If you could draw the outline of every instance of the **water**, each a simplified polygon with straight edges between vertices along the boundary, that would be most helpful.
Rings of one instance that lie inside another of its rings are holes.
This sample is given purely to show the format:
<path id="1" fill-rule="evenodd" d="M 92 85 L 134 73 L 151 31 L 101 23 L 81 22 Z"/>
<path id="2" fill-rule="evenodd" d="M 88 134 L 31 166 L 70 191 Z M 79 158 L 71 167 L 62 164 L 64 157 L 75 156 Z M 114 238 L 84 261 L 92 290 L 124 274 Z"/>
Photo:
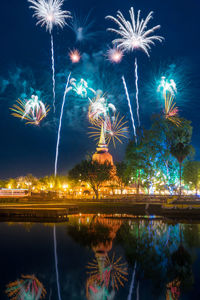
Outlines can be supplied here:
<path id="1" fill-rule="evenodd" d="M 106 215 L 91 215 L 71 216 L 68 222 L 56 225 L 58 266 L 61 295 L 62 299 L 80 300 L 85 299 L 139 299 L 143 300 L 180 299 L 200 299 L 200 224 L 167 223 L 160 219 L 134 218 L 134 216 Z M 0 252 L 0 300 L 9 299 L 5 294 L 6 285 L 20 278 L 21 274 L 28 275 L 34 274 L 44 286 L 47 292 L 46 299 L 58 300 L 54 254 L 54 224 L 26 223 L 0 223 L 0 235 L 1 239 Z M 167 285 L 177 287 L 177 298 L 170 298 L 169 294 L 176 289 L 166 289 Z"/>

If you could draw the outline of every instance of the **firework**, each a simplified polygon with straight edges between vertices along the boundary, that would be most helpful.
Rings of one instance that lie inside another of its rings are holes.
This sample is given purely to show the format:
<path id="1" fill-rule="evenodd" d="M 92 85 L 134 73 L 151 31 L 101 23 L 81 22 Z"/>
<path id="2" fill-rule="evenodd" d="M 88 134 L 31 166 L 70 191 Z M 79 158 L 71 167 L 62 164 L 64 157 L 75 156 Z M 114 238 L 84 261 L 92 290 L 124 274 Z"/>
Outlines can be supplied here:
<path id="1" fill-rule="evenodd" d="M 78 63 L 80 61 L 81 57 L 80 52 L 77 50 L 72 50 L 71 52 L 70 50 L 69 56 L 72 63 Z"/>
<path id="2" fill-rule="evenodd" d="M 93 94 L 97 94 L 96 93 L 93 89 L 89 87 L 87 81 L 85 81 L 82 77 L 78 82 L 75 78 L 71 78 L 70 83 L 73 89 L 73 90 L 75 93 L 83 98 L 86 98 L 88 95 L 88 91 L 91 91 Z"/>
<path id="3" fill-rule="evenodd" d="M 46 295 L 46 291 L 44 288 L 42 283 L 33 275 L 22 275 L 20 279 L 7 285 L 6 293 L 11 300 L 21 300 L 26 299 L 35 300 L 44 299 Z"/>
<path id="4" fill-rule="evenodd" d="M 107 55 L 110 62 L 115 63 L 120 63 L 123 57 L 123 52 L 121 50 L 114 47 L 115 48 L 111 48 L 107 51 Z"/>
<path id="5" fill-rule="evenodd" d="M 38 99 L 38 96 L 32 95 L 30 100 L 22 100 L 18 99 L 16 102 L 18 103 L 16 104 L 14 104 L 12 108 L 9 109 L 12 111 L 12 115 L 18 118 L 24 119 L 27 121 L 26 124 L 30 124 L 39 125 L 42 120 L 46 117 L 50 109 L 49 106 L 45 105 L 42 101 Z"/>
<path id="6" fill-rule="evenodd" d="M 54 49 L 53 36 L 52 31 L 54 26 L 58 26 L 58 27 L 62 28 L 67 24 L 65 20 L 71 18 L 71 12 L 62 10 L 62 7 L 64 0 L 28 0 L 28 2 L 32 4 L 30 8 L 34 10 L 33 18 L 34 16 L 38 20 L 36 24 L 37 25 L 46 26 L 46 30 L 50 32 L 51 38 L 51 51 L 52 67 L 52 71 L 53 93 L 53 103 L 54 113 L 55 111 L 55 75 L 54 54 Z"/>
<path id="7" fill-rule="evenodd" d="M 167 80 L 165 76 L 162 76 L 159 84 L 157 90 L 157 92 L 162 93 L 163 98 L 165 98 L 168 93 L 172 95 L 173 96 L 175 96 L 177 93 L 177 89 L 175 81 L 172 79 Z"/>
<path id="8" fill-rule="evenodd" d="M 166 119 L 173 123 L 177 126 L 179 126 L 181 125 L 181 121 L 178 116 L 178 109 L 175 105 L 177 104 L 173 101 L 174 99 L 172 95 L 165 95 L 165 104 L 164 115 L 165 119 Z"/>
<path id="9" fill-rule="evenodd" d="M 99 120 L 99 118 L 103 117 L 106 122 L 108 115 L 110 111 L 115 114 L 116 110 L 115 106 L 111 103 L 107 103 L 107 100 L 102 96 L 98 94 L 97 94 L 95 98 L 93 100 L 89 99 L 90 101 L 90 103 L 88 115 L 89 121 L 92 123 L 97 121 L 95 120 Z"/>
<path id="10" fill-rule="evenodd" d="M 126 20 L 121 11 L 117 11 L 117 17 L 107 16 L 106 18 L 114 21 L 117 25 L 119 29 L 109 28 L 108 27 L 108 31 L 114 32 L 115 34 L 119 35 L 119 38 L 113 40 L 112 43 L 117 46 L 120 50 L 127 52 L 137 50 L 142 50 L 149 58 L 149 52 L 152 45 L 155 45 L 155 41 L 163 42 L 163 37 L 155 35 L 152 35 L 156 30 L 160 28 L 160 25 L 155 26 L 147 30 L 147 25 L 152 18 L 153 12 L 150 12 L 147 16 L 145 20 L 140 18 L 140 9 L 138 12 L 136 18 L 133 6 L 129 11 L 131 21 Z M 137 111 L 138 123 L 140 127 L 139 108 L 139 102 L 138 98 L 139 94 L 138 83 L 138 69 L 137 60 L 135 57 L 135 75 L 136 97 Z"/>
<path id="11" fill-rule="evenodd" d="M 57 139 L 56 149 L 55 162 L 55 167 L 54 174 L 56 178 L 57 174 L 57 167 L 58 159 L 59 149 L 60 139 L 60 135 L 62 124 L 62 120 L 64 107 L 67 93 L 73 89 L 71 88 L 73 87 L 69 86 L 70 81 L 71 73 L 70 73 L 67 79 L 67 81 L 64 94 L 63 96 L 63 100 L 61 110 L 59 124 Z"/>
<path id="12" fill-rule="evenodd" d="M 124 116 L 120 118 L 119 117 L 119 112 L 117 115 L 112 118 L 111 119 L 109 115 L 104 126 L 104 127 L 106 142 L 108 145 L 112 140 L 112 142 L 115 148 L 116 146 L 116 141 L 120 142 L 122 144 L 121 138 L 127 138 L 128 132 L 127 121 L 124 121 Z M 103 123 L 104 125 L 104 119 L 100 117 L 99 120 L 95 120 L 93 123 L 93 126 L 88 127 L 92 130 L 89 133 L 89 137 L 94 138 L 94 140 L 98 141 L 101 134 L 101 128 Z"/>
<path id="13" fill-rule="evenodd" d="M 74 14 L 73 17 L 70 27 L 73 31 L 75 35 L 76 39 L 76 42 L 81 43 L 88 42 L 86 41 L 91 41 L 96 35 L 96 34 L 92 29 L 94 22 L 89 20 L 90 18 L 91 12 L 90 12 L 84 17 L 79 17 L 78 15 Z"/>
<path id="14" fill-rule="evenodd" d="M 123 85 L 124 87 L 127 99 L 130 112 L 132 123 L 133 129 L 134 131 L 135 141 L 137 145 L 137 138 L 135 124 L 133 114 L 131 105 L 130 100 L 130 99 L 127 86 L 126 83 L 125 78 L 126 77 L 122 76 Z"/>
<path id="15" fill-rule="evenodd" d="M 121 37 L 116 39 L 111 43 L 118 45 L 118 47 L 124 51 L 132 51 L 137 49 L 145 52 L 149 57 L 149 53 L 151 46 L 155 44 L 154 41 L 162 42 L 163 37 L 155 35 L 151 35 L 155 31 L 160 28 L 160 25 L 154 26 L 153 28 L 147 29 L 147 24 L 152 18 L 153 12 L 149 13 L 145 20 L 140 19 L 140 10 L 138 11 L 136 19 L 133 6 L 129 11 L 131 22 L 126 20 L 121 11 L 117 11 L 117 16 L 116 18 L 112 16 L 108 16 L 105 18 L 112 20 L 118 25 L 119 29 L 108 28 L 108 30 L 117 34 Z"/>
<path id="16" fill-rule="evenodd" d="M 115 260 L 115 254 L 113 254 L 111 261 L 107 255 L 106 257 L 104 267 L 101 273 L 100 271 L 98 262 L 96 258 L 91 262 L 87 265 L 88 272 L 86 272 L 90 275 L 94 282 L 96 282 L 103 286 L 107 288 L 109 287 L 109 283 L 111 285 L 113 289 L 115 289 L 119 290 L 119 286 L 124 286 L 124 281 L 127 281 L 127 274 L 128 276 L 127 269 L 127 264 L 120 261 L 123 258 L 119 257 L 119 258 Z"/>

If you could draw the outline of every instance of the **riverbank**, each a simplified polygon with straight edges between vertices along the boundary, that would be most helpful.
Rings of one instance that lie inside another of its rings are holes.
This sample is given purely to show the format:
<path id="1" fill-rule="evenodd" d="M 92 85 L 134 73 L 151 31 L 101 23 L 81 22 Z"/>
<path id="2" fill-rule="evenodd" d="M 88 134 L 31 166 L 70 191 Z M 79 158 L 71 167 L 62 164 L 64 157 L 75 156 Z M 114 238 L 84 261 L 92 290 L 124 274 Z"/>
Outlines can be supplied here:
<path id="1" fill-rule="evenodd" d="M 134 200 L 119 201 L 119 199 L 110 199 L 95 201 L 96 200 L 78 199 L 53 199 L 47 199 L 49 200 L 31 198 L 25 199 L 16 199 L 19 201 L 15 203 L 15 199 L 5 199 L 6 201 L 0 203 L 0 221 L 7 220 L 23 219 L 28 220 L 36 220 L 41 221 L 44 219 L 51 221 L 61 220 L 65 221 L 68 214 L 97 214 L 126 215 L 130 215 L 140 217 L 144 216 L 150 218 L 155 216 L 170 219 L 174 221 L 179 220 L 193 221 L 200 220 L 200 200 L 194 200 L 194 196 L 189 199 L 184 198 L 173 200 L 173 198 L 163 201 L 163 199 L 150 200 L 146 201 L 139 199 Z M 70 206 L 72 209 L 70 212 Z"/>

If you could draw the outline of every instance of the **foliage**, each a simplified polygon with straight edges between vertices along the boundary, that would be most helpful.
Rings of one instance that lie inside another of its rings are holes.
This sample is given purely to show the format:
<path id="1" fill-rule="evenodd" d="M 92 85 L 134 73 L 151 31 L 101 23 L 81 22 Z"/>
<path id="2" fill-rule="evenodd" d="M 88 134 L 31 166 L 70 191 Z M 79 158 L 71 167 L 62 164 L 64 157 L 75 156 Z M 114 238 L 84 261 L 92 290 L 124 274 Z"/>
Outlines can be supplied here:
<path id="1" fill-rule="evenodd" d="M 184 164 L 183 175 L 183 179 L 185 184 L 189 185 L 189 187 L 196 190 L 196 195 L 198 190 L 200 182 L 200 161 L 188 161 Z"/>
<path id="2" fill-rule="evenodd" d="M 102 185 L 105 182 L 111 179 L 111 173 L 112 167 L 109 163 L 105 162 L 104 164 L 101 164 L 96 161 L 89 160 L 84 160 L 79 164 L 74 167 L 69 173 L 69 178 L 78 182 L 82 181 L 86 182 L 90 185 L 94 192 L 96 196 L 97 201 L 98 200 L 99 194 L 99 189 Z"/>

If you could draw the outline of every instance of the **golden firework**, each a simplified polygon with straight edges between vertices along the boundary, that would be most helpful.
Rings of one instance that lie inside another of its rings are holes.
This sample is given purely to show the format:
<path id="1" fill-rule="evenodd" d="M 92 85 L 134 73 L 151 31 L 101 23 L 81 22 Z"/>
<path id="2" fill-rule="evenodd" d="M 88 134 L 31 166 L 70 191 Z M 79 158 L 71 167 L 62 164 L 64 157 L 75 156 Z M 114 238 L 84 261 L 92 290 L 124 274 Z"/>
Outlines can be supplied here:
<path id="1" fill-rule="evenodd" d="M 101 117 L 97 120 L 93 120 L 93 126 L 89 126 L 90 132 L 88 133 L 91 138 L 98 142 L 101 132 L 101 128 L 103 123 L 104 125 L 106 143 L 109 144 L 112 140 L 112 142 L 115 148 L 116 146 L 116 141 L 120 142 L 122 145 L 122 138 L 128 138 L 128 130 L 127 121 L 124 121 L 124 117 L 123 115 L 120 119 L 119 114 L 119 113 L 115 116 L 111 117 L 109 116 L 105 119 Z"/>
<path id="2" fill-rule="evenodd" d="M 7 285 L 6 293 L 8 297 L 12 300 L 23 299 L 44 299 L 46 295 L 46 291 L 42 283 L 33 275 L 22 275 L 20 279 Z"/>
<path id="3" fill-rule="evenodd" d="M 18 99 L 16 102 L 18 103 L 16 104 L 14 104 L 12 108 L 9 109 L 12 111 L 11 115 L 18 118 L 23 119 L 27 121 L 26 124 L 28 124 L 39 125 L 41 121 L 45 118 L 50 110 L 50 107 L 47 105 L 42 103 L 42 106 L 39 102 L 37 109 L 35 107 L 31 107 L 26 114 L 26 108 L 28 101 L 26 100 L 21 101 L 23 100 Z"/>
<path id="4" fill-rule="evenodd" d="M 165 93 L 165 104 L 164 115 L 165 119 L 169 120 L 170 121 L 176 125 L 176 126 L 180 126 L 181 125 L 181 121 L 179 117 L 178 116 L 178 107 L 176 107 L 176 103 L 173 101 L 174 99 L 172 95 L 167 93 L 166 95 Z"/>
<path id="5" fill-rule="evenodd" d="M 102 285 L 103 284 L 107 289 L 110 283 L 113 288 L 119 290 L 119 286 L 124 286 L 124 281 L 128 281 L 127 277 L 128 275 L 127 268 L 127 264 L 123 262 L 121 262 L 122 258 L 123 257 L 119 257 L 119 258 L 115 260 L 115 255 L 114 252 L 111 260 L 107 255 L 105 259 L 102 270 L 98 261 L 96 258 L 91 262 L 87 265 L 88 272 L 86 273 L 90 275 L 90 282 L 95 282 Z"/>

